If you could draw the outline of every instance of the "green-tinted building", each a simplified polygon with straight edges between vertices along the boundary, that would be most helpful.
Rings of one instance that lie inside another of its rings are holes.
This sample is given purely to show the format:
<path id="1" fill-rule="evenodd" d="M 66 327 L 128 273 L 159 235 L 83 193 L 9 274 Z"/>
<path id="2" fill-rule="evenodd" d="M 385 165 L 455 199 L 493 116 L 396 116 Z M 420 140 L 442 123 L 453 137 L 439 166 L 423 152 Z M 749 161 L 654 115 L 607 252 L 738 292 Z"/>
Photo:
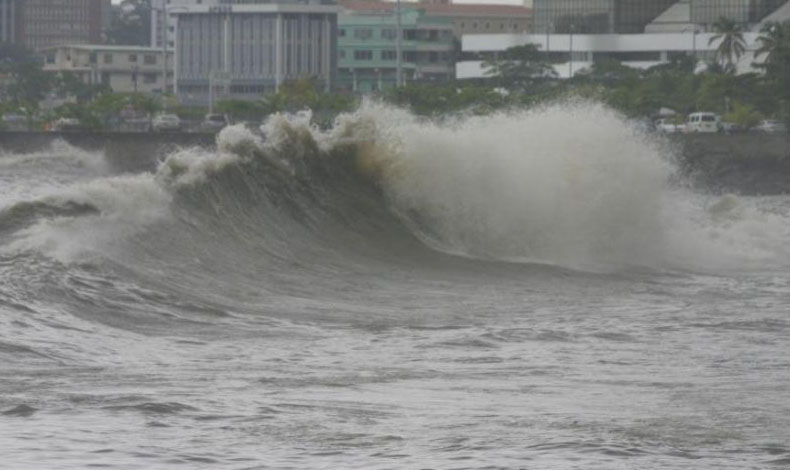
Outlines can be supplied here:
<path id="1" fill-rule="evenodd" d="M 338 65 L 337 88 L 364 93 L 394 87 L 396 83 L 396 59 L 397 17 L 391 6 L 370 2 L 370 7 L 347 8 L 338 16 Z M 445 81 L 454 76 L 454 53 L 453 24 L 450 19 L 427 16 L 424 10 L 404 7 L 401 12 L 402 44 L 402 62 L 403 78 L 406 83 L 414 81 Z"/>

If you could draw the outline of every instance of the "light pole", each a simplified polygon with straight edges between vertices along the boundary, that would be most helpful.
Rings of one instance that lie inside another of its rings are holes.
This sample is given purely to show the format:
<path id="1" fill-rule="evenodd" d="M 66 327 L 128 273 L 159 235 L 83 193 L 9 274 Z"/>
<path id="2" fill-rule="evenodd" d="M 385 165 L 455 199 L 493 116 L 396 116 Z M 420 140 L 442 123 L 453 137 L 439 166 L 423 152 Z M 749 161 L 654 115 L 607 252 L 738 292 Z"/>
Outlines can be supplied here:
<path id="1" fill-rule="evenodd" d="M 401 12 L 401 0 L 397 0 L 396 3 L 396 88 L 400 88 L 403 84 L 402 69 L 402 35 Z"/>
<path id="2" fill-rule="evenodd" d="M 570 25 L 569 46 L 569 79 L 572 79 L 573 75 L 573 41 L 574 25 L 572 24 Z"/>

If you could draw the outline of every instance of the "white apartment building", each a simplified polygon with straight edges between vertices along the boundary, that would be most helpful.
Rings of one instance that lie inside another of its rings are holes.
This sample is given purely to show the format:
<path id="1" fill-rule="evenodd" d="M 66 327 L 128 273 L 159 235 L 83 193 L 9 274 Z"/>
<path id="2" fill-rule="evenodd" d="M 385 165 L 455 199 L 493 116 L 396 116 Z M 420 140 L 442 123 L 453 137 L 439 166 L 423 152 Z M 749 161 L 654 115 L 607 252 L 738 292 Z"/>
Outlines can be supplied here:
<path id="1" fill-rule="evenodd" d="M 555 70 L 561 78 L 567 78 L 592 66 L 596 59 L 611 58 L 631 67 L 644 69 L 667 62 L 680 54 L 697 57 L 700 69 L 715 58 L 720 41 L 714 40 L 713 23 L 723 15 L 743 26 L 746 51 L 735 64 L 737 73 L 754 72 L 755 54 L 758 47 L 759 30 L 766 22 L 780 22 L 790 19 L 790 0 L 686 0 L 662 1 L 659 8 L 650 0 L 619 2 L 615 0 L 535 0 L 535 31 L 542 34 L 463 35 L 462 52 L 483 59 L 495 58 L 498 53 L 515 46 L 534 44 L 550 55 L 555 64 Z M 467 60 L 456 63 L 456 79 L 484 78 L 488 76 L 482 60 Z M 589 31 L 593 30 L 597 34 L 576 34 Z"/>
<path id="2" fill-rule="evenodd" d="M 492 57 L 508 48 L 528 44 L 535 44 L 543 51 L 548 51 L 553 58 L 561 60 L 553 65 L 560 78 L 566 78 L 592 66 L 595 59 L 605 57 L 615 59 L 628 66 L 640 69 L 646 69 L 669 61 L 676 55 L 695 55 L 700 62 L 699 67 L 714 59 L 718 42 L 708 43 L 715 33 L 702 33 L 691 31 L 680 33 L 563 35 L 464 35 L 462 43 L 462 50 Z M 747 45 L 747 51 L 735 64 L 738 73 L 755 71 L 752 65 L 755 61 L 754 53 L 758 47 L 757 37 L 760 33 L 748 32 L 743 35 Z M 482 59 L 456 62 L 456 79 L 488 78 Z"/>
<path id="3" fill-rule="evenodd" d="M 136 46 L 75 45 L 53 47 L 41 50 L 45 58 L 44 71 L 56 73 L 70 72 L 74 74 L 87 84 L 106 84 L 115 92 L 161 93 L 164 86 L 170 87 L 172 83 L 172 73 L 166 85 L 163 79 L 163 53 L 161 49 Z M 171 64 L 173 57 L 172 53 L 168 53 L 168 68 L 172 69 Z"/>

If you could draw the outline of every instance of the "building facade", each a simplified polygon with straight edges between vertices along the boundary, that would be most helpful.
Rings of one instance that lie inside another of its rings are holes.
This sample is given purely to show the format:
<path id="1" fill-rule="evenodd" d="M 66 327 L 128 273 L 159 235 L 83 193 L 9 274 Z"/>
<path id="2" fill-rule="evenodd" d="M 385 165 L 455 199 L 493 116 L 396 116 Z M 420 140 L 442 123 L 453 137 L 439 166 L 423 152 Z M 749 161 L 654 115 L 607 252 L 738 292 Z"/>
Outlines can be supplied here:
<path id="1" fill-rule="evenodd" d="M 393 9 L 372 11 L 368 10 L 351 10 L 346 8 L 339 18 L 338 61 L 338 88 L 358 92 L 377 91 L 395 87 L 397 79 L 397 17 Z M 447 18 L 428 17 L 423 9 L 404 9 L 401 14 L 401 27 L 403 32 L 402 49 L 402 75 L 404 82 L 421 81 L 446 81 L 454 75 L 453 23 Z"/>
<path id="2" fill-rule="evenodd" d="M 71 73 L 87 84 L 108 85 L 114 92 L 123 92 L 160 93 L 165 85 L 163 78 L 163 60 L 164 54 L 161 49 L 135 46 L 77 45 L 48 47 L 41 51 L 45 58 L 44 70 L 53 73 Z M 173 55 L 168 53 L 168 61 L 172 62 Z"/>
<path id="3" fill-rule="evenodd" d="M 583 34 L 630 34 L 643 32 L 646 25 L 678 0 L 534 0 L 534 25 L 533 32 L 547 34 L 568 34 L 572 32 Z"/>
<path id="4" fill-rule="evenodd" d="M 175 34 L 177 17 L 173 12 L 193 6 L 216 6 L 220 4 L 222 0 L 151 0 L 151 19 L 150 34 L 151 32 L 150 47 L 163 48 L 162 38 L 167 37 L 167 46 L 171 51 L 175 46 Z M 167 23 L 163 25 L 163 20 Z"/>
<path id="5" fill-rule="evenodd" d="M 238 0 L 233 3 L 225 3 L 214 6 L 195 6 L 172 12 L 177 16 L 175 76 L 177 94 L 184 102 L 206 104 L 211 95 L 234 99 L 259 99 L 261 94 L 275 91 L 285 81 L 303 78 L 314 78 L 328 91 L 335 81 L 337 38 L 337 18 L 339 9 L 336 5 L 315 0 L 274 3 L 244 3 Z"/>
<path id="6" fill-rule="evenodd" d="M 403 9 L 407 8 L 423 10 L 426 17 L 442 18 L 451 21 L 455 38 L 460 41 L 463 34 L 498 34 L 527 33 L 532 30 L 533 22 L 533 12 L 531 8 L 514 5 L 450 3 L 446 0 L 421 0 L 416 4 L 403 2 Z M 394 13 L 395 7 L 395 2 L 370 0 L 345 0 L 340 2 L 345 11 L 359 14 Z"/>
<path id="7" fill-rule="evenodd" d="M 718 42 L 709 43 L 715 32 L 685 32 L 671 33 L 571 35 L 499 35 L 495 36 L 477 35 L 465 36 L 463 43 L 463 50 L 484 57 L 490 58 L 511 47 L 529 44 L 534 44 L 551 55 L 555 70 L 560 78 L 567 78 L 590 68 L 596 60 L 604 58 L 616 60 L 632 68 L 645 69 L 668 62 L 678 56 L 696 56 L 701 63 L 715 59 Z M 456 79 L 480 79 L 488 77 L 483 60 L 469 60 L 456 63 Z M 747 52 L 735 64 L 738 73 L 754 72 L 754 53 L 758 47 L 757 37 L 759 33 L 749 32 L 744 34 Z"/>
<path id="8" fill-rule="evenodd" d="M 16 21 L 15 32 L 16 42 L 35 50 L 53 46 L 69 44 L 97 44 L 104 41 L 104 33 L 109 25 L 111 0 L 24 0 L 16 2 Z"/>
<path id="9" fill-rule="evenodd" d="M 788 0 L 534 0 L 534 25 L 533 32 L 537 34 L 637 34 L 647 32 L 673 31 L 679 32 L 695 25 L 699 30 L 710 31 L 714 23 L 722 16 L 744 25 L 752 26 L 761 22 L 769 15 L 788 3 Z"/>
<path id="10" fill-rule="evenodd" d="M 17 8 L 16 6 L 17 0 L 0 0 L 0 42 L 4 42 L 8 43 L 15 42 L 16 36 L 16 12 Z"/>
<path id="11" fill-rule="evenodd" d="M 596 60 L 604 58 L 617 60 L 625 65 L 637 68 L 647 68 L 667 62 L 680 55 L 694 56 L 703 68 L 705 63 L 714 60 L 721 38 L 715 39 L 714 23 L 722 16 L 741 24 L 745 31 L 746 53 L 734 64 L 738 73 L 755 72 L 758 30 L 767 21 L 785 21 L 790 19 L 790 0 L 674 0 L 667 2 L 656 0 L 534 0 L 535 30 L 532 35 L 464 35 L 462 50 L 477 58 L 456 64 L 456 78 L 486 78 L 482 59 L 495 57 L 497 53 L 514 46 L 534 44 L 550 56 L 560 77 L 569 77 L 591 66 Z"/>

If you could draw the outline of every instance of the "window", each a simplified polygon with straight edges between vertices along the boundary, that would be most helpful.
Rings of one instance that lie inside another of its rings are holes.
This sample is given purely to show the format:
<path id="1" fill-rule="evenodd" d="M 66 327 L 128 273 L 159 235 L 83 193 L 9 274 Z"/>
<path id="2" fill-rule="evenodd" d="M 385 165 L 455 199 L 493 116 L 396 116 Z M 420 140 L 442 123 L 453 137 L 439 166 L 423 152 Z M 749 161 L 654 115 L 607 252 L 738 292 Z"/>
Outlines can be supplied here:
<path id="1" fill-rule="evenodd" d="M 381 51 L 381 59 L 385 61 L 393 61 L 397 59 L 397 54 L 395 50 L 385 50 Z"/>
<path id="2" fill-rule="evenodd" d="M 106 64 L 112 64 L 113 62 L 113 55 L 111 54 L 103 54 L 103 63 Z"/>
<path id="3" fill-rule="evenodd" d="M 368 39 L 372 37 L 372 30 L 369 28 L 359 28 L 354 30 L 354 38 L 359 39 Z"/>
<path id="4" fill-rule="evenodd" d="M 128 59 L 129 62 L 136 63 L 137 61 L 137 54 L 129 54 Z"/>
<path id="5" fill-rule="evenodd" d="M 145 55 L 144 56 L 144 64 L 149 65 L 153 65 L 157 63 L 157 58 L 155 55 L 147 54 Z"/>
<path id="6" fill-rule="evenodd" d="M 146 83 L 151 84 L 156 82 L 157 74 L 153 73 L 147 73 L 143 74 L 143 82 Z"/>
<path id="7" fill-rule="evenodd" d="M 373 59 L 373 55 L 371 50 L 356 50 L 358 51 L 354 51 L 354 59 L 357 60 L 371 60 Z"/>
<path id="8" fill-rule="evenodd" d="M 341 37 L 345 37 L 346 35 L 346 30 L 344 29 L 339 29 L 338 32 L 338 36 Z"/>
<path id="9" fill-rule="evenodd" d="M 341 49 L 341 50 L 338 51 L 338 57 L 341 59 L 345 59 L 346 55 L 346 51 Z"/>
<path id="10" fill-rule="evenodd" d="M 381 30 L 381 37 L 382 39 L 395 40 L 397 37 L 397 33 L 396 29 L 390 28 L 386 28 Z"/>

